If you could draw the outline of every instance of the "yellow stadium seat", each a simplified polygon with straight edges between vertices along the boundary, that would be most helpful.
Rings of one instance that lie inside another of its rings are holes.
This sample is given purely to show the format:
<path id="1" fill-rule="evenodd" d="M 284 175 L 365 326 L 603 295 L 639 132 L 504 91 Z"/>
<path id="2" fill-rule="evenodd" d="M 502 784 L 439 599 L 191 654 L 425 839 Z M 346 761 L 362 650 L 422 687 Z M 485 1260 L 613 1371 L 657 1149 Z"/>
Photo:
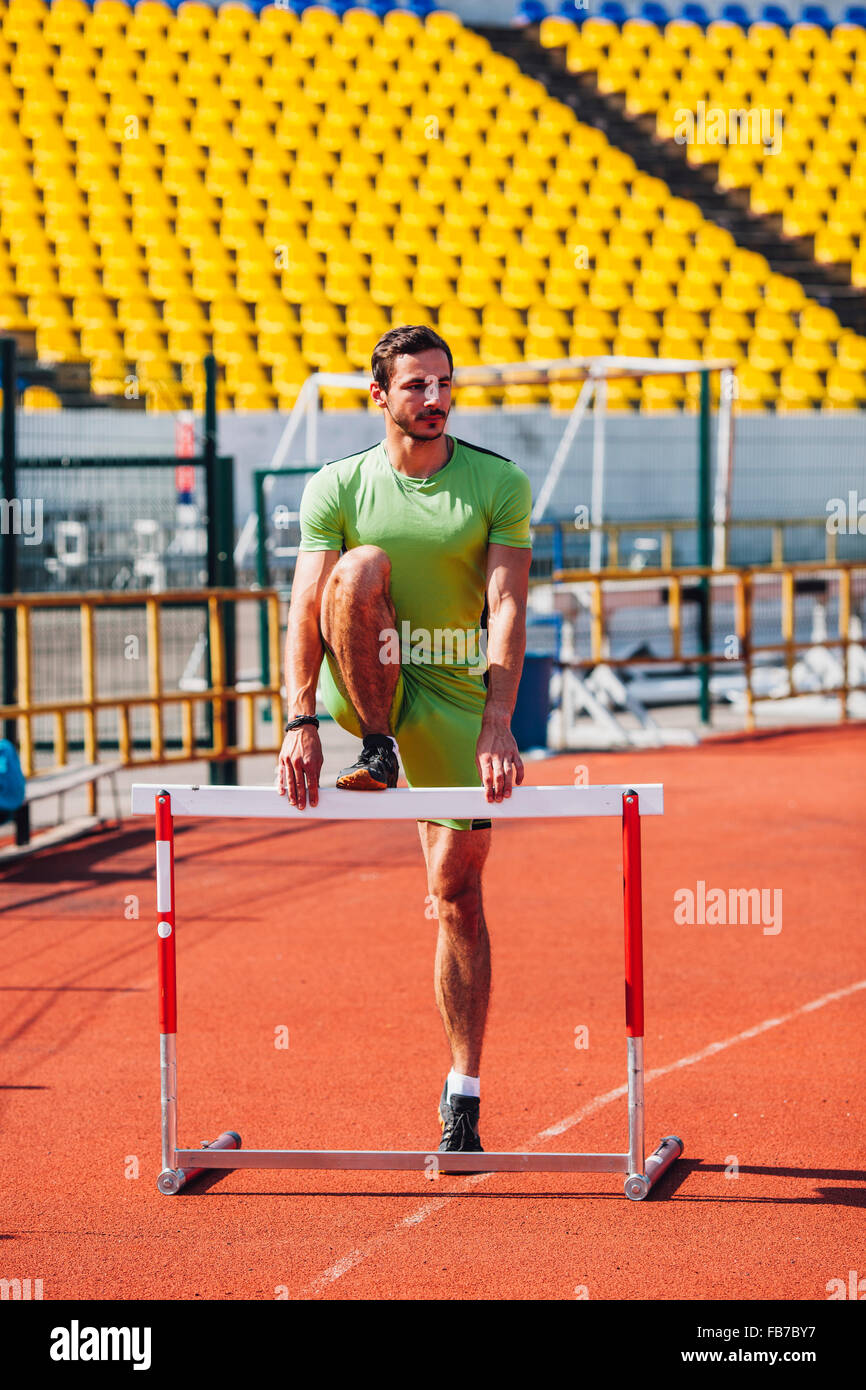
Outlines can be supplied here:
<path id="1" fill-rule="evenodd" d="M 807 199 L 804 193 L 798 193 L 796 200 L 788 205 L 783 212 L 783 231 L 786 236 L 814 236 L 825 229 L 826 223 L 826 212 L 829 199 L 825 190 L 811 189 Z"/>
<path id="2" fill-rule="evenodd" d="M 791 345 L 791 356 L 794 364 L 812 372 L 827 372 L 835 363 L 835 355 L 826 341 L 805 337 L 801 334 L 794 339 Z"/>
<path id="3" fill-rule="evenodd" d="M 604 338 L 612 341 L 616 331 L 616 313 L 587 301 L 575 317 L 572 333 L 573 341 L 578 341 L 582 336 L 594 339 L 600 335 Z"/>
<path id="4" fill-rule="evenodd" d="M 552 307 L 566 311 L 573 310 L 585 300 L 585 289 L 581 282 L 576 279 L 573 270 L 560 267 L 550 270 L 544 281 L 543 296 L 546 303 Z"/>
<path id="5" fill-rule="evenodd" d="M 629 357 L 652 358 L 656 356 L 656 341 L 645 335 L 641 336 L 634 332 L 624 334 L 620 329 L 615 336 L 612 346 L 613 355 Z"/>
<path id="6" fill-rule="evenodd" d="M 846 331 L 839 338 L 836 349 L 837 363 L 840 368 L 861 372 L 866 371 L 866 338 L 862 337 L 851 331 Z"/>
<path id="7" fill-rule="evenodd" d="M 675 302 L 665 309 L 662 319 L 662 325 L 666 336 L 672 341 L 680 340 L 684 342 L 699 339 L 703 336 L 705 328 L 701 313 L 687 309 L 679 302 Z M 691 355 L 681 351 L 678 355 Z"/>
<path id="8" fill-rule="evenodd" d="M 749 363 L 761 372 L 774 373 L 779 372 L 791 362 L 789 346 L 783 340 L 774 340 L 753 337 L 748 344 L 747 354 Z"/>
<path id="9" fill-rule="evenodd" d="M 866 375 L 863 370 L 847 368 L 834 364 L 827 373 L 825 407 L 845 409 L 860 409 L 866 402 Z"/>
<path id="10" fill-rule="evenodd" d="M 695 22 L 685 19 L 675 18 L 668 22 L 664 30 L 663 35 L 666 46 L 676 51 L 690 52 L 703 43 L 703 34 L 701 29 Z"/>
<path id="11" fill-rule="evenodd" d="M 836 341 L 842 332 L 841 325 L 835 311 L 810 301 L 804 304 L 799 313 L 799 330 L 802 337 L 817 341 Z"/>
<path id="12" fill-rule="evenodd" d="M 478 356 L 482 364 L 489 365 L 506 362 L 516 362 L 522 360 L 523 356 L 522 342 L 514 337 L 497 335 L 489 336 L 482 330 L 479 339 Z"/>
<path id="13" fill-rule="evenodd" d="M 670 198 L 662 210 L 662 218 L 665 226 L 673 231 L 688 233 L 694 232 L 703 220 L 699 207 L 694 203 L 682 198 Z"/>
<path id="14" fill-rule="evenodd" d="M 814 243 L 814 259 L 820 263 L 849 263 L 853 261 L 857 253 L 859 237 L 827 226 L 815 234 Z"/>
<path id="15" fill-rule="evenodd" d="M 727 360 L 738 362 L 745 359 L 746 354 L 738 341 L 709 330 L 704 337 L 702 345 L 702 356 L 704 360 Z"/>
<path id="16" fill-rule="evenodd" d="M 587 302 L 593 307 L 608 311 L 616 311 L 631 299 L 631 288 L 616 272 L 602 268 L 595 273 L 589 283 L 587 291 Z"/>
<path id="17" fill-rule="evenodd" d="M 577 27 L 573 21 L 553 16 L 547 16 L 540 22 L 538 39 L 541 46 L 548 49 L 566 47 L 577 34 Z"/>
<path id="18" fill-rule="evenodd" d="M 752 335 L 752 326 L 748 316 L 744 313 L 733 310 L 723 302 L 711 311 L 709 318 L 709 330 L 719 342 L 729 342 L 733 344 L 740 344 L 747 343 Z"/>
<path id="19" fill-rule="evenodd" d="M 632 291 L 633 303 L 637 308 L 657 314 L 662 313 L 674 300 L 676 293 L 667 272 L 645 271 L 635 280 Z"/>
<path id="20" fill-rule="evenodd" d="M 806 55 L 811 58 L 828 53 L 831 48 L 830 38 L 821 26 L 797 21 L 791 28 L 788 36 L 789 48 L 794 51 Z"/>
<path id="21" fill-rule="evenodd" d="M 749 274 L 731 273 L 721 288 L 721 296 L 728 309 L 748 314 L 757 312 L 763 301 L 762 288 Z"/>
<path id="22" fill-rule="evenodd" d="M 782 368 L 780 379 L 780 389 L 777 407 L 778 411 L 793 411 L 813 408 L 821 405 L 825 395 L 825 390 L 820 378 L 816 373 L 809 371 L 792 364 Z"/>
<path id="23" fill-rule="evenodd" d="M 702 347 L 703 329 L 701 334 L 695 337 L 679 334 L 673 337 L 664 331 L 657 344 L 657 353 L 658 357 L 698 360 L 702 355 Z"/>
<path id="24" fill-rule="evenodd" d="M 23 392 L 21 398 L 22 407 L 26 412 L 48 410 L 60 410 L 61 402 L 58 396 L 49 388 L 42 386 L 29 386 Z"/>
<path id="25" fill-rule="evenodd" d="M 639 381 L 627 378 L 612 378 L 607 381 L 605 389 L 607 409 L 614 411 L 631 410 L 635 409 L 639 406 L 641 399 L 641 386 Z"/>
<path id="26" fill-rule="evenodd" d="M 676 287 L 676 301 L 681 308 L 700 314 L 707 312 L 715 306 L 719 299 L 718 286 L 700 274 L 687 271 Z"/>
<path id="27" fill-rule="evenodd" d="M 573 333 L 569 341 L 568 350 L 568 357 L 585 358 L 599 356 L 605 356 L 610 354 L 615 331 L 611 330 L 610 336 L 599 332 L 591 332 L 584 327 L 578 332 Z"/>
<path id="28" fill-rule="evenodd" d="M 763 216 L 783 213 L 788 201 L 788 190 L 782 185 L 760 177 L 752 183 L 750 189 L 750 204 L 753 211 Z"/>
<path id="29" fill-rule="evenodd" d="M 712 250 L 699 246 L 686 255 L 685 262 L 685 272 L 688 276 L 704 281 L 717 287 L 723 284 L 728 276 L 728 272 L 724 255 Z"/>
<path id="30" fill-rule="evenodd" d="M 750 361 L 739 364 L 736 371 L 736 389 L 734 399 L 742 409 L 761 409 L 772 403 L 778 394 L 778 388 L 771 372 L 759 368 Z"/>
<path id="31" fill-rule="evenodd" d="M 754 336 L 775 342 L 791 342 L 796 334 L 796 328 L 790 313 L 769 307 L 765 302 L 757 311 L 754 321 Z"/>
<path id="32" fill-rule="evenodd" d="M 799 282 L 789 277 L 778 274 L 771 274 L 764 286 L 764 303 L 768 308 L 790 313 L 797 310 L 807 302 L 805 292 Z"/>
<path id="33" fill-rule="evenodd" d="M 761 21 L 750 25 L 747 31 L 749 43 L 752 48 L 763 52 L 774 53 L 785 48 L 786 42 L 786 31 L 780 26 L 766 21 Z"/>
<path id="34" fill-rule="evenodd" d="M 521 265 L 508 264 L 502 279 L 500 293 L 502 301 L 510 307 L 526 310 L 537 300 L 540 294 L 541 277 L 533 268 Z"/>
<path id="35" fill-rule="evenodd" d="M 37 321 L 36 332 L 36 346 L 38 359 L 45 362 L 71 360 L 79 355 L 79 345 L 77 335 L 70 328 L 63 324 L 45 325 Z"/>
<path id="36" fill-rule="evenodd" d="M 685 388 L 681 378 L 677 376 L 660 376 L 645 377 L 641 384 L 640 406 L 642 410 L 653 412 L 679 412 L 685 399 Z"/>

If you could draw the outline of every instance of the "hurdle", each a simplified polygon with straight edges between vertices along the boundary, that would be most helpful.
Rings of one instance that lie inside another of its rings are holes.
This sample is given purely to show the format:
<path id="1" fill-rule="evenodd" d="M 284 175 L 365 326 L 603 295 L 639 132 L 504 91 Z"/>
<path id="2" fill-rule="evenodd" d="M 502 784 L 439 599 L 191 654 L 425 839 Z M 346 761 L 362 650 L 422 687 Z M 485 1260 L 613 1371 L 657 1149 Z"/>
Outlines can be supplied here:
<path id="1" fill-rule="evenodd" d="M 397 789 L 367 794 L 331 789 L 320 790 L 317 806 L 298 810 L 272 786 L 235 787 L 135 784 L 132 788 L 132 813 L 155 815 L 161 1098 L 162 1169 L 156 1184 L 163 1195 L 173 1195 L 202 1174 L 211 1170 L 249 1168 L 359 1170 L 421 1170 L 426 1173 L 529 1172 L 607 1172 L 625 1174 L 625 1196 L 642 1201 L 683 1151 L 683 1140 L 673 1135 L 666 1136 L 649 1156 L 645 1156 L 644 1081 L 644 1009 L 640 816 L 664 814 L 662 784 L 627 785 L 516 787 L 503 802 L 489 802 L 480 787 Z M 628 1082 L 628 1152 L 618 1153 L 463 1152 L 243 1149 L 240 1134 L 229 1129 L 197 1150 L 178 1146 L 177 1065 L 176 930 L 174 867 L 174 821 L 176 817 L 284 820 L 288 828 L 304 820 L 538 819 L 621 816 L 625 954 L 625 1004 Z"/>

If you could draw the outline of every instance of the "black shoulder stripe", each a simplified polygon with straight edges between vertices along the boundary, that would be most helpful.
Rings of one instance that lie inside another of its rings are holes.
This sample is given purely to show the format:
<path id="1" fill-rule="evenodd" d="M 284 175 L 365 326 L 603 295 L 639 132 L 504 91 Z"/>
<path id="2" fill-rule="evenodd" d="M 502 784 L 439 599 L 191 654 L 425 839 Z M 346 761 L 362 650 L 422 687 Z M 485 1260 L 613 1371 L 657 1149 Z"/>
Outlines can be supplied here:
<path id="1" fill-rule="evenodd" d="M 492 450 L 484 448 L 455 437 L 457 443 L 468 449 L 478 453 L 489 455 L 511 463 L 513 460 Z"/>

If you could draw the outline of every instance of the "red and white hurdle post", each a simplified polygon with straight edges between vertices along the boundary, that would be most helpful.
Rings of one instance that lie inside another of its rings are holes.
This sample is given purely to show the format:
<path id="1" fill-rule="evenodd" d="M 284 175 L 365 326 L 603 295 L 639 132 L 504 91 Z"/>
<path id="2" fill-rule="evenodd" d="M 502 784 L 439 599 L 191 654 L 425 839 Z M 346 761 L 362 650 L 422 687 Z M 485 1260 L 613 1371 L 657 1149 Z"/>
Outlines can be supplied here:
<path id="1" fill-rule="evenodd" d="M 666 1136 L 645 1162 L 644 1071 L 644 1003 L 643 970 L 641 842 L 639 796 L 632 788 L 623 793 L 622 829 L 623 833 L 623 883 L 625 950 L 625 996 L 628 1072 L 628 1127 L 629 1165 L 624 1194 L 632 1200 L 642 1200 L 683 1150 L 683 1141 L 675 1136 Z"/>
<path id="2" fill-rule="evenodd" d="M 183 1185 L 206 1170 L 202 1168 L 182 1168 L 177 1165 L 177 1071 L 176 1048 L 177 1024 L 174 874 L 174 834 L 170 794 L 162 790 L 156 797 L 156 863 L 160 1049 L 161 1095 L 162 1170 L 157 1181 L 158 1190 L 166 1195 L 175 1195 Z M 237 1133 L 226 1131 L 210 1144 L 203 1144 L 203 1149 L 238 1149 L 242 1144 Z"/>

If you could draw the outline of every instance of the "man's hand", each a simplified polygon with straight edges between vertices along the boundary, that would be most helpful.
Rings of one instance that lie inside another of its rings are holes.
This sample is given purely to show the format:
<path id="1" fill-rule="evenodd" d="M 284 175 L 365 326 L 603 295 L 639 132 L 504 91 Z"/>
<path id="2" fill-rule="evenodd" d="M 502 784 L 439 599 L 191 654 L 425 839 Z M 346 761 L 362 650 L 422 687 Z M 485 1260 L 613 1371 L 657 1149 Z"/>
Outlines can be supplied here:
<path id="1" fill-rule="evenodd" d="M 278 790 L 280 795 L 288 794 L 289 803 L 301 809 L 305 808 L 308 794 L 311 807 L 318 804 L 319 777 L 323 763 L 323 755 L 319 733 L 315 725 L 306 725 L 286 733 L 279 756 L 278 775 Z"/>
<path id="2" fill-rule="evenodd" d="M 485 713 L 476 749 L 476 762 L 481 776 L 488 801 L 500 802 L 511 795 L 512 784 L 519 785 L 523 781 L 524 767 L 511 731 L 509 719 L 502 715 Z"/>

